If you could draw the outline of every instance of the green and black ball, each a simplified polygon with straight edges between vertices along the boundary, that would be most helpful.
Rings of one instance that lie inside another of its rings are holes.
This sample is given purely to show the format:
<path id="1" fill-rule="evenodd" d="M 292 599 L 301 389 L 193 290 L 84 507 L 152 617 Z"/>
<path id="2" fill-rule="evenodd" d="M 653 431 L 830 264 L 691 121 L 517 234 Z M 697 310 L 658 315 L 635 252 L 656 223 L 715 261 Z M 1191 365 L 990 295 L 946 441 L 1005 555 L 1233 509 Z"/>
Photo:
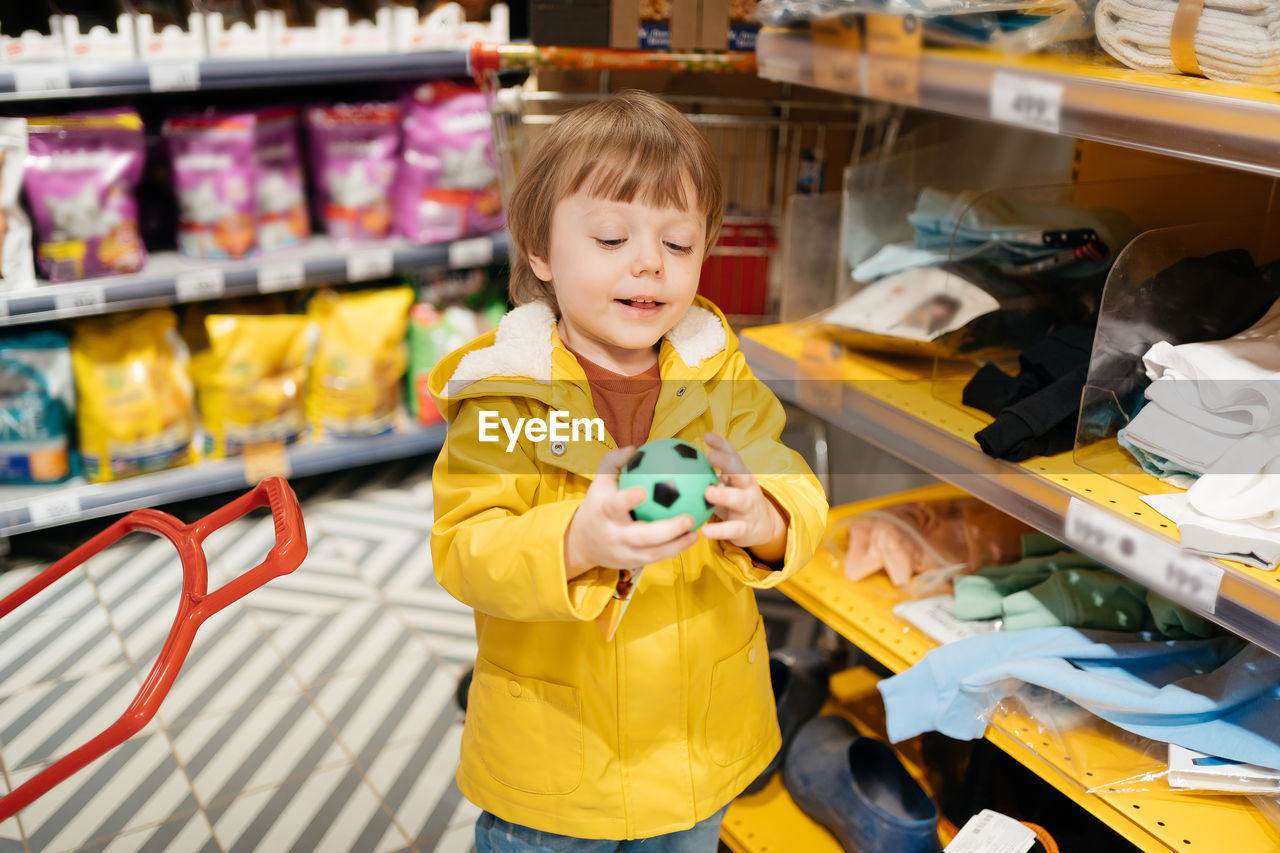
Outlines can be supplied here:
<path id="1" fill-rule="evenodd" d="M 719 483 L 714 469 L 703 453 L 695 446 L 680 439 L 659 439 L 643 444 L 628 460 L 619 475 L 619 489 L 642 487 L 647 491 L 646 500 L 630 512 L 634 520 L 657 521 L 688 514 L 694 519 L 695 530 L 708 520 L 715 507 L 704 499 L 706 487 Z"/>

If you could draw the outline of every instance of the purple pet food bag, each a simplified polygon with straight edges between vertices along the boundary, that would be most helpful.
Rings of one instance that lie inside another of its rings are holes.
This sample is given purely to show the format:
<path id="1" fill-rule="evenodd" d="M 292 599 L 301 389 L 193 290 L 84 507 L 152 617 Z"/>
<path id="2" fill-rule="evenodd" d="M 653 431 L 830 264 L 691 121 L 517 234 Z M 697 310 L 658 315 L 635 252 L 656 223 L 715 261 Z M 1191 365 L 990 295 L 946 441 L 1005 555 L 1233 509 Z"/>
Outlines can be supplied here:
<path id="1" fill-rule="evenodd" d="M 388 237 L 392 228 L 391 187 L 396 175 L 400 134 L 400 107 L 393 102 L 309 108 L 307 112 L 312 174 L 317 193 L 318 212 L 330 237 L 341 244 Z"/>
<path id="2" fill-rule="evenodd" d="M 498 230 L 504 223 L 488 106 L 484 95 L 477 87 L 441 82 L 419 85 L 408 98 L 403 122 L 404 146 L 394 197 L 397 232 L 416 243 L 437 243 Z"/>
<path id="3" fill-rule="evenodd" d="M 305 179 L 297 132 L 297 110 L 290 107 L 260 110 L 257 114 L 256 137 L 257 180 L 257 235 L 259 248 L 265 252 L 301 245 L 310 238 L 310 225 L 306 204 Z"/>
<path id="4" fill-rule="evenodd" d="M 255 147 L 255 116 L 249 113 L 236 114 L 210 114 L 170 117 L 164 124 L 163 133 L 169 149 L 175 192 L 179 203 L 178 246 L 182 253 L 191 257 L 206 259 L 242 258 L 256 248 Z"/>
<path id="5" fill-rule="evenodd" d="M 37 238 L 36 256 L 39 269 L 49 281 L 66 281 L 142 270 L 146 254 L 139 234 L 137 201 L 134 195 L 144 164 L 144 139 L 142 119 L 131 108 L 28 119 L 29 145 L 24 184 L 33 214 Z"/>

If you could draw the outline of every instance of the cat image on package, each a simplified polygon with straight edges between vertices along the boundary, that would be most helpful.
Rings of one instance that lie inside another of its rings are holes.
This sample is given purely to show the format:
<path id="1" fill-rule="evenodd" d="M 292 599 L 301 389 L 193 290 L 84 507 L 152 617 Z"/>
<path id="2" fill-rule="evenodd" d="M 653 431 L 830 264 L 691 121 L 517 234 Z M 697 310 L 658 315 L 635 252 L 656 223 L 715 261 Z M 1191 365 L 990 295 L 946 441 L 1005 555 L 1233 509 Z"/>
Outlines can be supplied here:
<path id="1" fill-rule="evenodd" d="M 373 103 L 310 108 L 306 113 L 310 144 L 310 165 L 317 194 L 318 213 L 330 237 L 338 242 L 356 242 L 384 238 L 390 234 L 392 226 L 392 185 L 396 178 L 400 133 L 399 125 L 400 109 L 395 103 Z"/>
<path id="2" fill-rule="evenodd" d="M 37 237 L 36 258 L 41 271 L 51 282 L 140 271 L 146 258 L 138 227 L 138 211 L 135 190 L 142 173 L 144 145 L 142 121 L 135 111 L 123 109 L 28 120 L 29 146 L 24 181 L 33 214 Z"/>
<path id="3" fill-rule="evenodd" d="M 303 244 L 310 238 L 310 224 L 306 205 L 305 180 L 297 134 L 297 111 L 291 107 L 258 111 L 255 136 L 257 175 L 256 191 L 258 244 L 261 251 L 268 252 Z"/>
<path id="4" fill-rule="evenodd" d="M 0 289 L 11 290 L 35 286 L 35 272 L 32 260 L 30 223 L 19 203 L 27 152 L 27 129 L 25 119 L 19 118 L 0 119 Z"/>
<path id="5" fill-rule="evenodd" d="M 174 184 L 180 207 L 178 246 L 182 253 L 195 258 L 224 259 L 245 257 L 256 248 L 255 141 L 255 115 L 246 113 L 226 115 L 209 114 L 171 117 L 164 124 L 163 133 L 169 150 Z"/>

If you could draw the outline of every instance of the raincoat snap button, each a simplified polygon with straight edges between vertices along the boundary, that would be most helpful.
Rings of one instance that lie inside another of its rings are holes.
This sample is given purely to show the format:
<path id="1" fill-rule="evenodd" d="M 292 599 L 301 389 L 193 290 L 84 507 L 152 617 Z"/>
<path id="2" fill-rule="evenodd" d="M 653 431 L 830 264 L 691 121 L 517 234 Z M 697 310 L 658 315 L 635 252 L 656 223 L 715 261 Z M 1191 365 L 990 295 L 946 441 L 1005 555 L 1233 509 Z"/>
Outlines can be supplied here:
<path id="1" fill-rule="evenodd" d="M 757 650 L 753 648 L 749 651 L 748 658 L 748 663 L 754 663 L 757 658 Z"/>
<path id="2" fill-rule="evenodd" d="M 676 393 L 676 396 L 681 396 L 685 393 L 686 389 L 685 387 L 679 387 Z"/>
<path id="3" fill-rule="evenodd" d="M 551 444 L 551 450 L 554 455 L 560 456 L 564 454 L 566 450 L 565 442 L 557 441 Z"/>
<path id="4" fill-rule="evenodd" d="M 518 682 L 511 680 L 508 685 L 510 695 L 517 698 L 521 693 L 521 688 Z"/>

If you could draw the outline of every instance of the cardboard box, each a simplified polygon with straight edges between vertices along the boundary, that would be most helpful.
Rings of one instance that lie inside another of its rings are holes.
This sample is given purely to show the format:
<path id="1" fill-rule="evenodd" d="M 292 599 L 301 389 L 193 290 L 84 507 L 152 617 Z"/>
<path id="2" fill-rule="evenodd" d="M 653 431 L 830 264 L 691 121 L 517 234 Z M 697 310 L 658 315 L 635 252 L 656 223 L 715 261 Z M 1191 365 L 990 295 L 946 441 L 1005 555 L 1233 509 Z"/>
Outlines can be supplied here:
<path id="1" fill-rule="evenodd" d="M 283 10 L 271 10 L 267 13 L 271 16 L 271 40 L 270 51 L 273 56 L 308 56 L 327 55 L 334 51 L 331 19 L 319 12 L 310 24 L 300 23 L 291 27 Z"/>
<path id="2" fill-rule="evenodd" d="M 204 16 L 197 12 L 189 13 L 186 28 L 169 24 L 158 27 L 150 13 L 134 13 L 138 55 L 143 60 L 174 60 L 200 59 L 206 55 L 207 47 Z"/>
<path id="3" fill-rule="evenodd" d="M 61 34 L 65 42 L 67 56 L 70 61 L 130 61 L 137 58 L 135 26 L 131 16 L 125 12 L 116 17 L 114 31 L 102 25 L 94 25 L 83 33 L 77 15 L 56 15 L 52 20 L 53 25 Z"/>
<path id="4" fill-rule="evenodd" d="M 0 64 L 12 62 L 58 62 L 66 60 L 66 48 L 64 39 L 50 18 L 45 18 L 46 29 L 42 30 L 27 29 L 20 32 L 0 33 Z M 5 15 L 0 12 L 0 24 L 4 23 Z"/>
<path id="5" fill-rule="evenodd" d="M 731 5 L 755 6 L 745 0 L 532 0 L 530 8 L 530 37 L 534 44 L 548 46 L 609 47 L 620 49 L 681 50 L 696 49 L 725 50 L 729 43 Z"/>
<path id="6" fill-rule="evenodd" d="M 509 41 L 509 9 L 504 3 L 497 3 L 489 10 L 489 21 L 467 21 L 462 7 L 453 1 L 443 4 L 423 17 L 414 7 L 393 6 L 393 49 L 398 52 L 451 49 L 465 49 L 477 41 L 504 44 Z"/>
<path id="7" fill-rule="evenodd" d="M 272 47 L 272 31 L 274 22 L 271 13 L 266 10 L 256 10 L 252 26 L 242 21 L 227 22 L 221 12 L 207 12 L 205 16 L 208 56 L 215 57 L 243 58 L 248 57 L 264 57 L 269 55 Z"/>
<path id="8" fill-rule="evenodd" d="M 374 19 L 352 17 L 346 8 L 332 8 L 321 10 L 321 14 L 329 19 L 328 25 L 334 39 L 333 49 L 338 54 L 353 54 L 390 53 L 393 45 L 393 11 L 391 7 L 384 5 L 374 9 Z"/>
<path id="9" fill-rule="evenodd" d="M 610 29 L 611 23 L 610 0 L 530 0 L 530 40 L 534 45 L 553 46 L 605 47 L 610 45 Z"/>

